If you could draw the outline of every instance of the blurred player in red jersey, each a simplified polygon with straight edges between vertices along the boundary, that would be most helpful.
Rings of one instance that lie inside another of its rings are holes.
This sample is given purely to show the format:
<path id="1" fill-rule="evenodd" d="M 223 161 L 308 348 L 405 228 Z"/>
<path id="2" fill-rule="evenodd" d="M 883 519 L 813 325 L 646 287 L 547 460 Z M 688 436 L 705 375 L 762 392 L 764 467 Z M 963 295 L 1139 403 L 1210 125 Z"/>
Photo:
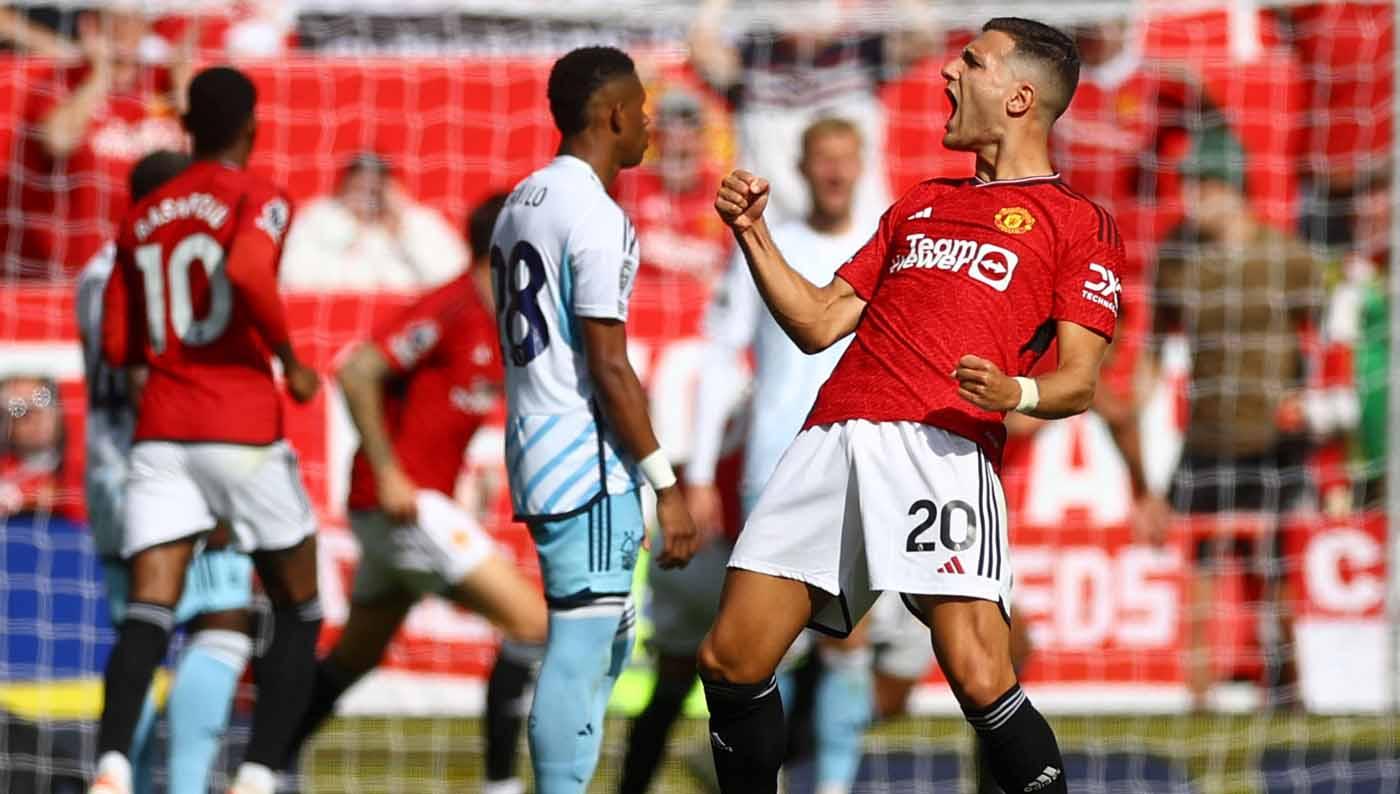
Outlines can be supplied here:
<path id="1" fill-rule="evenodd" d="M 251 553 L 273 607 L 274 640 L 255 668 L 260 689 L 247 756 L 231 789 L 239 794 L 272 794 L 275 773 L 309 700 L 314 670 L 312 661 L 321 618 L 316 582 L 316 519 L 301 483 L 296 455 L 283 438 L 283 405 L 268 357 L 280 359 L 290 395 L 302 404 L 313 398 L 320 384 L 316 373 L 301 363 L 291 346 L 275 275 L 291 208 L 281 191 L 243 171 L 254 143 L 256 89 L 243 73 L 224 67 L 201 72 L 191 83 L 184 125 L 193 140 L 193 165 L 134 206 L 118 232 L 117 263 L 104 294 L 103 352 L 111 365 L 145 365 L 148 373 L 139 401 L 125 511 L 123 558 L 130 562 L 131 582 L 127 612 L 106 668 L 95 794 L 124 794 L 131 789 L 129 750 L 136 721 L 156 666 L 164 658 L 187 567 L 209 529 L 222 519 L 231 526 L 238 549 Z"/>
<path id="2" fill-rule="evenodd" d="M 732 246 L 725 228 L 713 212 L 713 186 L 720 175 L 707 159 L 705 136 L 705 120 L 700 99 L 684 87 L 672 87 L 659 99 L 652 124 L 656 161 L 619 174 L 615 195 L 636 225 L 642 260 L 630 307 L 640 332 L 645 327 L 660 340 L 669 341 L 699 335 L 703 313 L 713 285 L 722 273 Z"/>
<path id="3" fill-rule="evenodd" d="M 1020 689 L 1012 663 L 1009 626 L 1011 572 L 1005 501 L 996 470 L 1007 433 L 1002 419 L 1009 410 L 1053 420 L 1084 412 L 1093 401 L 1100 366 L 1118 317 L 1123 245 L 1112 216 L 1063 184 L 1049 163 L 1049 131 L 1073 98 L 1080 66 L 1072 39 L 1037 21 L 999 17 L 942 69 L 953 110 L 945 129 L 944 146 L 976 153 L 976 177 L 921 182 L 887 210 L 874 237 L 823 287 L 814 286 L 783 260 L 763 220 L 769 183 L 742 170 L 725 178 L 715 208 L 731 227 L 773 317 L 804 352 L 821 351 L 854 331 L 855 336 L 756 504 L 734 550 L 718 616 L 699 653 L 716 767 L 724 792 L 774 792 L 784 744 L 782 706 L 773 673 L 786 650 L 807 624 L 837 635 L 849 633 L 882 591 L 895 591 L 929 627 L 935 652 L 1004 792 L 1067 792 L 1063 762 L 1052 729 Z M 1058 342 L 1058 367 L 1047 375 L 1025 377 L 1053 339 Z"/>
<path id="4" fill-rule="evenodd" d="M 496 332 L 489 266 L 477 259 L 469 271 L 427 294 L 350 353 L 337 375 L 361 442 L 350 473 L 349 521 L 363 551 L 355 578 L 349 617 L 336 645 L 317 667 L 313 697 L 298 731 L 293 753 L 331 714 L 339 697 L 378 663 L 411 607 L 425 596 L 436 594 L 484 615 L 516 642 L 543 644 L 547 627 L 545 604 L 539 588 L 524 578 L 511 561 L 496 551 L 494 541 L 452 497 L 468 443 L 501 398 L 503 375 Z M 500 195 L 493 206 L 497 213 L 505 200 Z"/>

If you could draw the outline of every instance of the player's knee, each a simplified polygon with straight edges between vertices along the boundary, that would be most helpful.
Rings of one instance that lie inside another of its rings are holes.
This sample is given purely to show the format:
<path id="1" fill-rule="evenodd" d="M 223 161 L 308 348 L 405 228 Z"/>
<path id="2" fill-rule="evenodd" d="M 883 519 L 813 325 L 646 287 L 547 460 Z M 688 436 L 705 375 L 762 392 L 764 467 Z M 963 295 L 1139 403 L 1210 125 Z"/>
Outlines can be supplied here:
<path id="1" fill-rule="evenodd" d="M 258 552 L 253 555 L 256 566 L 268 597 L 275 607 L 282 608 L 291 607 L 314 600 L 318 595 L 316 560 L 316 546 L 314 536 L 310 536 L 289 549 L 267 552 Z"/>
<path id="2" fill-rule="evenodd" d="M 704 639 L 697 653 L 697 668 L 702 679 L 716 683 L 748 684 L 762 682 L 774 674 L 772 666 L 763 664 L 763 660 L 744 652 L 739 644 L 725 641 L 712 630 Z"/>
<path id="3" fill-rule="evenodd" d="M 174 607 L 182 594 L 186 571 L 191 555 L 188 549 L 178 544 L 167 544 L 140 551 L 131 560 L 131 585 L 128 600 Z"/>
<path id="4" fill-rule="evenodd" d="M 991 704 L 1016 682 L 1015 676 L 1010 663 L 1009 654 L 992 652 L 982 648 L 973 648 L 950 654 L 951 658 L 943 661 L 943 669 L 958 700 L 966 707 L 981 708 Z"/>
<path id="5" fill-rule="evenodd" d="M 548 637 L 548 617 L 542 601 L 537 609 L 519 610 L 517 614 L 511 615 L 501 627 L 506 639 L 523 645 L 539 645 L 545 643 Z"/>

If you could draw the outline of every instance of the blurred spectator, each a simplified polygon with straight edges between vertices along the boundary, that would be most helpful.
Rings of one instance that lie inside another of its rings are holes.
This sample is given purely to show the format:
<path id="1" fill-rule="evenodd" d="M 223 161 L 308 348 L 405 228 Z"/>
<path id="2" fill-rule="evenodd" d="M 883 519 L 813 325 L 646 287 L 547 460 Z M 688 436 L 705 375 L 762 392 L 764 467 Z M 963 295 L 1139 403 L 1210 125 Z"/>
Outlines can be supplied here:
<path id="1" fill-rule="evenodd" d="M 646 328 L 669 340 L 698 335 L 701 317 L 712 287 L 725 266 L 732 239 L 712 207 L 721 177 L 706 156 L 704 112 L 699 97 L 683 87 L 668 89 L 657 103 L 652 125 L 654 156 L 648 163 L 619 175 L 616 191 L 619 202 L 637 227 L 642 261 L 632 300 L 632 310 L 657 318 L 644 320 Z"/>
<path id="2" fill-rule="evenodd" d="M 1354 351 L 1354 370 L 1360 406 L 1359 441 L 1360 463 L 1360 505 L 1369 508 L 1380 508 L 1384 506 L 1386 473 L 1386 440 L 1390 434 L 1387 420 L 1388 392 L 1391 375 L 1389 360 L 1390 330 L 1388 277 L 1391 252 L 1391 183 L 1387 180 L 1378 180 L 1354 194 L 1353 259 L 1370 265 L 1360 270 L 1365 276 L 1359 315 L 1360 320 Z"/>
<path id="3" fill-rule="evenodd" d="M 850 4 L 827 0 L 806 4 L 800 14 L 731 34 L 725 24 L 755 11 L 757 3 L 734 7 L 730 0 L 705 0 L 690 31 L 690 60 L 703 78 L 730 101 L 735 113 L 740 165 L 769 179 L 772 185 L 767 213 L 771 223 L 801 220 L 809 209 L 799 168 L 801 131 L 824 116 L 854 119 L 860 126 L 866 169 L 857 190 L 856 218 L 873 222 L 891 203 L 885 156 L 886 112 L 876 93 L 882 83 L 931 52 L 937 41 L 933 28 L 935 13 L 920 0 L 892 0 L 883 16 L 894 25 L 883 30 L 859 30 L 855 24 L 882 17 L 871 4 Z"/>
<path id="4" fill-rule="evenodd" d="M 21 10 L 0 8 L 0 41 L 19 53 L 43 57 L 58 58 L 67 58 L 77 55 L 77 49 L 66 39 L 47 26 L 34 22 Z"/>
<path id="5" fill-rule="evenodd" d="M 1138 375 L 1142 349 L 1152 324 L 1146 277 L 1165 231 L 1181 219 L 1180 179 L 1172 163 L 1188 143 L 1191 132 L 1219 120 L 1197 81 L 1185 69 L 1145 56 L 1142 25 L 1122 16 L 1082 24 L 1072 29 L 1083 62 L 1074 102 L 1056 125 L 1052 142 L 1055 163 L 1069 185 L 1113 213 L 1125 243 L 1126 265 L 1121 275 L 1124 300 L 1118 331 L 1105 360 L 1094 408 L 1108 426 L 1125 459 L 1136 504 L 1134 519 L 1139 535 L 1161 537 L 1170 519 L 1166 501 L 1150 491 L 1141 461 L 1139 431 L 1140 387 Z"/>
<path id="6" fill-rule="evenodd" d="M 65 440 L 63 417 L 56 384 L 49 378 L 22 375 L 9 377 L 0 382 L 0 404 L 5 412 L 0 417 L 0 517 L 21 513 L 52 510 L 56 500 Z"/>
<path id="7" fill-rule="evenodd" d="M 361 153 L 344 167 L 335 194 L 312 200 L 296 213 L 288 236 L 280 273 L 281 286 L 290 291 L 370 292 L 420 292 L 445 283 L 461 273 L 469 257 L 460 235 L 437 211 L 410 199 L 393 180 L 389 162 L 375 153 Z"/>
<path id="8" fill-rule="evenodd" d="M 15 275 L 50 277 L 76 272 L 115 232 L 115 225 L 128 207 L 124 181 L 132 164 L 141 156 L 157 148 L 182 149 L 185 142 L 178 118 L 190 72 L 187 47 L 176 48 L 149 33 L 148 19 L 135 2 L 117 2 L 79 17 L 81 63 L 59 66 L 35 83 L 24 102 L 21 134 L 22 160 L 10 178 L 17 186 L 6 209 L 3 253 L 9 270 Z"/>
<path id="9" fill-rule="evenodd" d="M 1325 269 L 1300 242 L 1257 221 L 1244 192 L 1245 156 L 1240 142 L 1221 124 L 1200 133 L 1181 167 L 1188 222 L 1170 236 L 1160 254 L 1156 285 L 1156 331 L 1184 333 L 1193 353 L 1188 385 L 1189 414 L 1182 456 L 1170 489 L 1175 510 L 1197 518 L 1194 551 L 1195 570 L 1189 589 L 1188 684 L 1197 707 L 1205 707 L 1213 675 L 1205 643 L 1214 579 L 1226 557 L 1247 561 L 1245 572 L 1268 625 L 1277 628 L 1277 642 L 1263 644 L 1272 704 L 1293 704 L 1296 675 L 1280 535 L 1283 515 L 1301 503 L 1307 490 L 1305 424 L 1301 389 L 1304 383 L 1302 334 L 1310 328 L 1321 302 L 1320 282 Z"/>
<path id="10" fill-rule="evenodd" d="M 1321 392 L 1308 401 L 1309 424 L 1319 424 L 1332 433 L 1353 433 L 1351 470 L 1344 469 L 1323 484 L 1323 504 L 1330 515 L 1342 515 L 1357 507 L 1370 510 L 1383 509 L 1385 495 L 1389 366 L 1389 301 L 1387 280 L 1390 251 L 1390 180 L 1380 174 L 1365 183 L 1355 185 L 1349 202 L 1351 247 L 1329 299 L 1324 327 L 1328 368 Z M 1327 462 L 1342 463 L 1342 453 Z"/>
<path id="11" fill-rule="evenodd" d="M 1303 69 L 1308 113 L 1303 168 L 1309 184 L 1308 206 L 1303 219 L 1304 234 L 1311 240 L 1331 245 L 1345 243 L 1349 228 L 1350 193 L 1363 188 L 1372 174 L 1388 170 L 1394 118 L 1394 49 L 1395 11 L 1393 3 L 1335 1 L 1305 3 L 1280 11 L 1291 24 L 1294 49 Z"/>

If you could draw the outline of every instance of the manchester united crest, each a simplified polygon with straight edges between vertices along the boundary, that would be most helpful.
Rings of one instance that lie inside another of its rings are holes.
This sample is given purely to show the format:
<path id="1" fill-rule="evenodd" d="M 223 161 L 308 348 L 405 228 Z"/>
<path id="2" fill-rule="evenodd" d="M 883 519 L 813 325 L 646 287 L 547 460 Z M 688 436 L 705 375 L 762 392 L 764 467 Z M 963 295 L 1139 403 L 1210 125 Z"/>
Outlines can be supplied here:
<path id="1" fill-rule="evenodd" d="M 999 210 L 994 217 L 995 226 L 1003 232 L 1010 234 L 1023 234 L 1032 230 L 1035 224 L 1035 218 L 1023 207 L 1007 207 Z"/>

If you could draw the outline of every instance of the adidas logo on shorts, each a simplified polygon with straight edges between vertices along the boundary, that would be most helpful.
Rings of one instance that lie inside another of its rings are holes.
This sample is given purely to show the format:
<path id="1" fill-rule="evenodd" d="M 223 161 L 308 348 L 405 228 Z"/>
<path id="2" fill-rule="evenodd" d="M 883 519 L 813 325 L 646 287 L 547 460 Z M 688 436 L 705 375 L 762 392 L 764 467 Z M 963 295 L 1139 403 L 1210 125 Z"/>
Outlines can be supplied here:
<path id="1" fill-rule="evenodd" d="M 964 574 L 965 570 L 956 556 L 949 558 L 949 561 L 937 570 L 938 573 L 951 574 Z"/>
<path id="2" fill-rule="evenodd" d="M 1052 784 L 1061 774 L 1060 770 L 1052 766 L 1047 766 L 1037 778 L 1025 786 L 1023 792 L 1033 792 L 1041 790 Z"/>

